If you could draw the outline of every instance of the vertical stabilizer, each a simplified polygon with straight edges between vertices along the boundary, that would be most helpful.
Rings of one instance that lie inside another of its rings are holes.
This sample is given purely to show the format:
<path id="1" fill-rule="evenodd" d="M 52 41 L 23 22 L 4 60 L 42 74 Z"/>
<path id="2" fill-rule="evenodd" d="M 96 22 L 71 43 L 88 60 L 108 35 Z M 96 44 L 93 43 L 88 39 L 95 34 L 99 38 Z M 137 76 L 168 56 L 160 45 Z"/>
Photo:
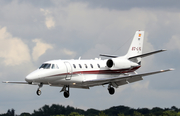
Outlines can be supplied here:
<path id="1" fill-rule="evenodd" d="M 134 57 L 132 56 L 137 56 L 142 54 L 143 46 L 144 35 L 144 31 L 136 31 L 136 32 L 133 39 L 127 54 L 126 55 L 127 58 Z M 139 63 L 140 65 L 141 60 L 140 56 L 139 58 L 133 59 L 133 62 Z"/>

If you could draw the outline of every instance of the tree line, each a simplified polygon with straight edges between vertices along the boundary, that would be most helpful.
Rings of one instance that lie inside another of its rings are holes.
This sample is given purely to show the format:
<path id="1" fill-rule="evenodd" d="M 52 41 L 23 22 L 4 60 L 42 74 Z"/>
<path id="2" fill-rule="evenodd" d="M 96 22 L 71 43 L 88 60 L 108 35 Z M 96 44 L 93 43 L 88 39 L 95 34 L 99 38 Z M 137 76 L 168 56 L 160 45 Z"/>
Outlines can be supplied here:
<path id="1" fill-rule="evenodd" d="M 180 116 L 180 109 L 174 106 L 173 106 L 170 108 L 164 108 L 155 107 L 151 109 L 145 108 L 140 108 L 136 109 L 125 106 L 115 106 L 108 109 L 103 110 L 99 110 L 93 109 L 92 108 L 85 111 L 86 110 L 75 108 L 70 106 L 66 106 L 66 107 L 61 105 L 55 104 L 54 104 L 50 106 L 49 105 L 45 105 L 37 110 L 33 110 L 35 111 L 31 114 L 26 112 L 24 112 L 19 115 L 15 115 L 15 111 L 14 109 L 10 109 L 6 112 L 8 113 L 0 114 L 0 116 Z"/>

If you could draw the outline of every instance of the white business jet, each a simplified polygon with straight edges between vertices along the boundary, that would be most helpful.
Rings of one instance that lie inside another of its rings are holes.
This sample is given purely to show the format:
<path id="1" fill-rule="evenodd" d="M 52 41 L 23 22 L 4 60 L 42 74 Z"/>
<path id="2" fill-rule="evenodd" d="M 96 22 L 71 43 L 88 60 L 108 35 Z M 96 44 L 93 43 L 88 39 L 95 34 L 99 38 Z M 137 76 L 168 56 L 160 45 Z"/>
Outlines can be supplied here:
<path id="1" fill-rule="evenodd" d="M 68 98 L 70 94 L 69 91 L 70 88 L 76 88 L 89 89 L 90 87 L 102 85 L 108 85 L 108 90 L 111 95 L 115 94 L 115 89 L 113 88 L 117 88 L 122 85 L 138 81 L 143 80 L 142 76 L 145 76 L 170 71 L 174 69 L 170 69 L 138 74 L 138 73 L 134 71 L 138 69 L 141 67 L 141 58 L 157 53 L 165 51 L 166 50 L 160 50 L 143 54 L 142 55 L 143 45 L 144 35 L 144 31 L 137 31 L 133 39 L 129 49 L 126 55 L 125 56 L 121 56 L 109 55 L 102 54 L 99 56 L 109 57 L 109 59 L 102 60 L 97 58 L 93 60 L 81 60 L 80 58 L 76 60 L 56 60 L 44 62 L 39 68 L 28 75 L 26 77 L 24 82 L 10 81 L 5 81 L 2 83 L 14 83 L 21 84 L 38 85 L 37 94 L 37 95 L 41 95 L 41 91 L 40 88 L 44 85 L 62 87 L 61 92 L 64 92 L 64 98 Z"/>

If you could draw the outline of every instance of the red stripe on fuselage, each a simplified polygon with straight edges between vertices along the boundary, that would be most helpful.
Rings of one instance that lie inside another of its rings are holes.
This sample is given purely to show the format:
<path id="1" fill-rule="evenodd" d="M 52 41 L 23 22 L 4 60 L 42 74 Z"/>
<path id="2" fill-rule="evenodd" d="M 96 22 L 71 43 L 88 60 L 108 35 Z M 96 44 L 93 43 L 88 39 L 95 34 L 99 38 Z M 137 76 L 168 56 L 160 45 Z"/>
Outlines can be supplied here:
<path id="1" fill-rule="evenodd" d="M 139 68 L 141 67 L 139 66 L 137 67 L 135 67 L 131 69 L 118 69 L 114 70 L 108 69 L 110 70 L 98 70 L 86 71 L 82 71 L 74 72 L 71 74 L 80 74 L 78 73 L 85 74 L 114 74 L 125 73 L 132 72 L 138 69 Z"/>
<path id="2" fill-rule="evenodd" d="M 80 71 L 69 73 L 65 73 L 59 74 L 48 76 L 46 77 L 60 76 L 65 75 L 66 77 L 66 75 L 81 74 L 117 74 L 126 73 L 133 72 L 142 66 L 136 66 L 138 67 L 134 67 L 129 69 L 120 69 L 110 70 L 112 69 L 106 70 L 96 70 L 84 71 Z"/>

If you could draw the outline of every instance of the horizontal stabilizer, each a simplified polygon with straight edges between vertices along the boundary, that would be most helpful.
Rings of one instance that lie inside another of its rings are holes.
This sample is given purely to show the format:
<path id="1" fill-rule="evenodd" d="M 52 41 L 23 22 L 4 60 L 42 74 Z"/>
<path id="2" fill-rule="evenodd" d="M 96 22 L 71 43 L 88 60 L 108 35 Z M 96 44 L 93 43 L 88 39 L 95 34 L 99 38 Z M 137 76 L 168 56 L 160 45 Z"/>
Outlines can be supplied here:
<path id="1" fill-rule="evenodd" d="M 99 55 L 101 56 L 114 58 L 117 58 L 118 56 L 113 55 L 101 54 Z"/>
<path id="2" fill-rule="evenodd" d="M 165 51 L 167 50 L 158 50 L 156 51 L 147 53 L 135 56 L 128 58 L 129 60 L 137 58 L 141 57 L 139 58 L 141 58 L 151 55 L 161 52 Z"/>

